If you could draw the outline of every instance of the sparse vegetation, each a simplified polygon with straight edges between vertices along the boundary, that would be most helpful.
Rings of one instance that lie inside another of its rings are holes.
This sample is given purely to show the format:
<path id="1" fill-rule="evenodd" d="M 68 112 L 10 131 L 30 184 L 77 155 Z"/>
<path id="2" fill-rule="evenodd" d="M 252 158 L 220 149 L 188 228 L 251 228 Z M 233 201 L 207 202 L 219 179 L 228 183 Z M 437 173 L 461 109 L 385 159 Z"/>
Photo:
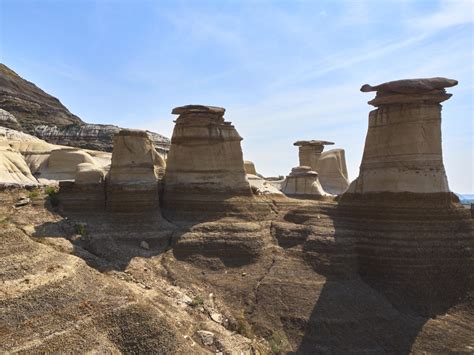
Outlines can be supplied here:
<path id="1" fill-rule="evenodd" d="M 39 197 L 40 193 L 38 189 L 34 189 L 32 190 L 28 193 L 28 197 L 31 199 L 33 199 Z"/>
<path id="2" fill-rule="evenodd" d="M 84 224 L 75 224 L 74 227 L 75 233 L 81 235 L 81 236 L 85 236 L 87 234 L 86 227 Z"/>
<path id="3" fill-rule="evenodd" d="M 58 206 L 59 202 L 58 192 L 58 188 L 54 186 L 47 186 L 44 191 L 48 196 L 48 198 L 52 206 L 54 207 Z"/>
<path id="4" fill-rule="evenodd" d="M 248 338 L 253 338 L 254 336 L 253 331 L 251 325 L 247 320 L 245 316 L 245 314 L 243 310 L 242 309 L 239 315 L 236 320 L 236 327 L 235 331 L 244 336 Z"/>
<path id="5" fill-rule="evenodd" d="M 289 343 L 287 338 L 284 332 L 282 331 L 275 331 L 268 340 L 272 354 L 281 354 L 287 351 L 289 346 Z"/>
<path id="6" fill-rule="evenodd" d="M 204 302 L 203 298 L 199 295 L 196 295 L 198 296 L 194 297 L 190 305 L 193 307 L 195 307 L 200 306 L 204 304 Z"/>

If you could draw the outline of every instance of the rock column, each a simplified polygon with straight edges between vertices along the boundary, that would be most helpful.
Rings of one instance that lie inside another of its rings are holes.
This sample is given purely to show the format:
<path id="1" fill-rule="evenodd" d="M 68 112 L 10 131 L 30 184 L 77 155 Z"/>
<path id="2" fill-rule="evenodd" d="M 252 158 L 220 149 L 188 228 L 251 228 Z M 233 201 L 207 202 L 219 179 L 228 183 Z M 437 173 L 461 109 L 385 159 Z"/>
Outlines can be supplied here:
<path id="1" fill-rule="evenodd" d="M 299 147 L 299 166 L 309 166 L 314 171 L 318 171 L 318 163 L 322 153 L 325 145 L 332 145 L 335 143 L 326 141 L 318 140 L 312 140 L 308 141 L 298 141 L 293 144 Z"/>

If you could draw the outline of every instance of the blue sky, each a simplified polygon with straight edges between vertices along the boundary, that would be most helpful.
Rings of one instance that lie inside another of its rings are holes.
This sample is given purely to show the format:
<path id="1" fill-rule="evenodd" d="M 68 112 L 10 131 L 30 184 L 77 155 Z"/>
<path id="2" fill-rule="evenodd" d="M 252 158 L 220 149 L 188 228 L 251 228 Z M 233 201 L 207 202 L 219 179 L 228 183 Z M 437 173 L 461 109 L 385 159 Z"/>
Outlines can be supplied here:
<path id="1" fill-rule="evenodd" d="M 297 164 L 298 156 L 294 141 L 304 139 L 322 139 L 336 142 L 335 147 L 344 147 L 351 181 L 357 176 L 362 155 L 372 94 L 362 93 L 358 90 L 363 83 L 374 84 L 404 78 L 443 76 L 459 80 L 459 85 L 448 90 L 454 95 L 443 107 L 443 139 L 444 159 L 451 190 L 463 193 L 474 193 L 473 138 L 474 28 L 474 1 L 356 1 L 264 1 L 191 0 L 187 1 L 76 1 L 72 0 L 48 1 L 0 0 L 0 60 L 18 73 L 60 99 L 71 111 L 89 123 L 109 123 L 127 127 L 147 129 L 171 136 L 174 116 L 169 113 L 173 107 L 193 103 L 226 107 L 226 119 L 233 122 L 243 138 L 244 158 L 255 162 L 258 171 L 265 175 L 285 175 Z"/>

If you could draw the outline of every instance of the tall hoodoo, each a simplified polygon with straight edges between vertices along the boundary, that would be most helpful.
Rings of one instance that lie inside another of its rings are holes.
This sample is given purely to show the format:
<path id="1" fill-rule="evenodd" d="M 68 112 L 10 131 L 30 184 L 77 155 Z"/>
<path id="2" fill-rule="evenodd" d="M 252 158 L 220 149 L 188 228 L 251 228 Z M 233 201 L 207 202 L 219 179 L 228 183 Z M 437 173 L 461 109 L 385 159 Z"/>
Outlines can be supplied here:
<path id="1" fill-rule="evenodd" d="M 309 166 L 313 171 L 318 171 L 318 164 L 325 145 L 332 145 L 335 143 L 321 140 L 308 140 L 310 141 L 300 140 L 302 141 L 297 141 L 293 144 L 299 147 L 299 166 Z"/>
<path id="2" fill-rule="evenodd" d="M 151 209 L 157 209 L 159 205 L 158 192 L 158 181 L 160 170 L 165 168 L 165 162 L 156 151 L 151 140 L 145 131 L 133 130 L 126 129 L 121 131 L 115 135 L 111 167 L 106 181 L 107 199 L 106 206 L 108 211 L 127 212 L 139 212 Z"/>
<path id="3" fill-rule="evenodd" d="M 457 85 L 457 81 L 444 78 L 426 78 L 394 81 L 375 86 L 363 85 L 361 91 L 365 92 L 376 91 L 376 97 L 368 103 L 378 108 L 369 113 L 369 126 L 359 176 L 351 185 L 349 192 L 356 193 L 379 192 L 402 192 L 431 193 L 450 192 L 443 163 L 441 141 L 441 103 L 451 97 L 444 88 Z"/>
<path id="4" fill-rule="evenodd" d="M 245 173 L 241 143 L 241 137 L 231 123 L 224 120 L 224 108 L 209 106 L 189 105 L 181 107 L 174 108 L 171 113 L 179 115 L 176 122 L 171 141 L 171 147 L 168 155 L 165 182 L 165 199 L 171 199 L 181 194 L 207 193 L 231 196 L 252 195 Z"/>

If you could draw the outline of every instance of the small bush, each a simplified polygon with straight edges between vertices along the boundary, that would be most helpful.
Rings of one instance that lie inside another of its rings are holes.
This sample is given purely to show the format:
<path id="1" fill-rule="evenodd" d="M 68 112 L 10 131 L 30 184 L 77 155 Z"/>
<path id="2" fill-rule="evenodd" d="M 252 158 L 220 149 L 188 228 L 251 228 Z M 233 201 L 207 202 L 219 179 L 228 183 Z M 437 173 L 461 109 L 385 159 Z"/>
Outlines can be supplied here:
<path id="1" fill-rule="evenodd" d="M 59 192 L 57 187 L 53 186 L 47 186 L 44 191 L 48 196 L 50 202 L 53 207 L 54 207 L 58 206 L 59 202 L 58 192 Z"/>
<path id="2" fill-rule="evenodd" d="M 81 236 L 85 236 L 87 232 L 84 224 L 75 224 L 74 227 L 75 233 L 81 235 Z"/>
<path id="3" fill-rule="evenodd" d="M 194 297 L 190 305 L 193 307 L 195 307 L 200 306 L 204 304 L 204 302 L 203 298 L 199 295 L 195 297 Z"/>
<path id="4" fill-rule="evenodd" d="M 287 338 L 284 332 L 282 331 L 274 331 L 272 335 L 268 340 L 268 342 L 270 346 L 271 352 L 274 354 L 281 354 L 285 352 L 289 347 L 289 343 Z"/>
<path id="5" fill-rule="evenodd" d="M 28 197 L 31 199 L 33 199 L 39 197 L 40 194 L 39 193 L 38 189 L 35 189 L 33 190 L 28 193 Z"/>

